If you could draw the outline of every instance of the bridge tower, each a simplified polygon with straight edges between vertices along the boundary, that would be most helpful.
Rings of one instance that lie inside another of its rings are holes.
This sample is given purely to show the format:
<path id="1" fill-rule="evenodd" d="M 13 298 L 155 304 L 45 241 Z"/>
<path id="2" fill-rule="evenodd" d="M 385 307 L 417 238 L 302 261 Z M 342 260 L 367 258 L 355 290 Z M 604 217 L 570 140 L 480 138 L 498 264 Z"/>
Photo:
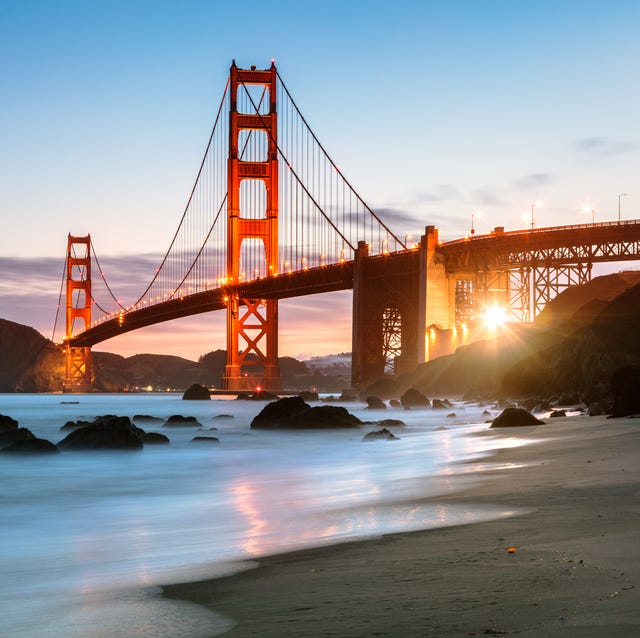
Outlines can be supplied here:
<path id="1" fill-rule="evenodd" d="M 90 235 L 79 237 L 68 234 L 66 273 L 66 321 L 65 344 L 66 375 L 63 385 L 63 392 L 87 392 L 92 390 L 92 382 L 91 351 L 90 347 L 76 347 L 69 344 L 74 328 L 74 322 L 77 318 L 83 322 L 83 329 L 89 328 L 91 321 L 91 270 Z"/>
<path id="2" fill-rule="evenodd" d="M 239 69 L 234 61 L 230 70 L 230 94 L 227 223 L 228 230 L 227 253 L 227 278 L 233 285 L 241 282 L 242 243 L 247 240 L 255 246 L 256 240 L 264 246 L 264 262 L 260 267 L 265 276 L 277 276 L 278 262 L 278 157 L 277 134 L 277 72 L 274 64 L 267 70 Z M 278 299 L 251 299 L 234 292 L 227 300 L 227 360 L 223 382 L 224 388 L 230 390 L 252 390 L 258 387 L 272 391 L 279 390 L 282 386 L 278 364 Z M 243 159 L 244 145 L 240 142 L 252 134 L 264 137 L 263 141 L 266 148 L 266 158 L 251 157 L 247 160 Z M 250 98 L 251 106 L 240 112 L 238 105 L 238 91 L 242 91 L 243 97 L 252 95 L 249 90 L 252 86 L 263 87 L 262 103 L 269 105 L 262 108 Z M 245 179 L 264 184 L 264 197 L 241 197 L 242 184 Z"/>

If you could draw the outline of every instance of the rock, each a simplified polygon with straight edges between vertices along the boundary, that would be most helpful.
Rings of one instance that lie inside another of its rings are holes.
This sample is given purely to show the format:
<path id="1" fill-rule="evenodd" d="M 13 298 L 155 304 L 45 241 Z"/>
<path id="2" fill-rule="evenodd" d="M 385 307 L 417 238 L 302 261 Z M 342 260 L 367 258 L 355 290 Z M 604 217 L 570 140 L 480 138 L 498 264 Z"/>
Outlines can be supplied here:
<path id="1" fill-rule="evenodd" d="M 448 401 L 446 402 L 442 400 L 433 398 L 432 403 L 432 408 L 435 409 L 447 409 L 451 407 L 451 405 Z"/>
<path id="2" fill-rule="evenodd" d="M 128 417 L 107 415 L 98 418 L 90 425 L 76 429 L 69 434 L 58 444 L 59 449 L 65 450 L 132 449 L 142 449 L 144 431 L 132 424 Z"/>
<path id="3" fill-rule="evenodd" d="M 18 421 L 7 415 L 0 414 L 0 432 L 1 432 L 18 428 Z"/>
<path id="4" fill-rule="evenodd" d="M 352 415 L 344 408 L 336 406 L 325 405 L 311 407 L 299 397 L 295 396 L 280 399 L 270 403 L 252 420 L 251 428 L 284 428 L 299 429 L 356 427 L 362 423 L 358 418 Z"/>
<path id="5" fill-rule="evenodd" d="M 402 406 L 401 402 L 397 399 L 391 399 L 389 402 L 390 406 L 395 408 L 402 407 Z"/>
<path id="6" fill-rule="evenodd" d="M 382 429 L 375 431 L 370 432 L 365 435 L 362 440 L 364 441 L 381 440 L 400 440 L 393 433 L 386 428 L 382 428 Z"/>
<path id="7" fill-rule="evenodd" d="M 616 369 L 612 376 L 611 387 L 614 401 L 612 417 L 622 417 L 640 413 L 640 365 L 631 365 Z"/>
<path id="8" fill-rule="evenodd" d="M 92 422 L 83 420 L 79 420 L 77 421 L 67 421 L 64 425 L 60 427 L 60 431 L 72 430 L 81 427 L 85 427 L 92 424 Z"/>
<path id="9" fill-rule="evenodd" d="M 300 392 L 299 392 L 298 396 L 304 400 L 305 402 L 308 401 L 317 401 L 319 400 L 319 396 L 317 391 L 314 391 L 304 390 Z"/>
<path id="10" fill-rule="evenodd" d="M 538 419 L 530 413 L 521 408 L 508 407 L 502 411 L 500 415 L 493 420 L 491 426 L 492 428 L 525 426 L 543 424 L 545 422 Z"/>
<path id="11" fill-rule="evenodd" d="M 400 401 L 404 408 L 419 407 L 429 407 L 430 404 L 429 399 L 418 390 L 414 388 L 409 388 L 401 397 Z"/>
<path id="12" fill-rule="evenodd" d="M 216 437 L 206 436 L 197 436 L 192 438 L 192 442 L 197 442 L 213 444 L 217 444 L 221 441 Z"/>
<path id="13" fill-rule="evenodd" d="M 385 427 L 404 427 L 406 424 L 402 421 L 398 419 L 383 419 L 376 422 L 376 424 Z"/>
<path id="14" fill-rule="evenodd" d="M 43 454 L 58 453 L 58 449 L 56 445 L 49 441 L 41 438 L 34 437 L 28 439 L 16 441 L 1 450 L 2 453 L 19 454 Z"/>
<path id="15" fill-rule="evenodd" d="M 228 419 L 232 419 L 236 418 L 232 415 L 226 414 L 219 414 L 214 416 L 211 418 L 215 420 Z"/>
<path id="16" fill-rule="evenodd" d="M 168 418 L 163 427 L 172 427 L 176 426 L 181 427 L 203 427 L 201 423 L 193 416 L 172 415 Z"/>
<path id="17" fill-rule="evenodd" d="M 562 417 L 566 417 L 566 410 L 562 409 L 553 409 L 550 414 L 550 418 Z"/>
<path id="18" fill-rule="evenodd" d="M 447 415 L 447 418 L 455 418 L 457 417 L 456 413 L 451 413 Z"/>
<path id="19" fill-rule="evenodd" d="M 598 402 L 593 402 L 589 407 L 587 411 L 588 416 L 598 416 L 603 415 L 607 413 L 603 406 Z"/>
<path id="20" fill-rule="evenodd" d="M 170 439 L 165 435 L 160 433 L 154 432 L 144 432 L 143 437 L 143 444 L 170 444 Z"/>
<path id="21" fill-rule="evenodd" d="M 237 400 L 246 400 L 265 401 L 269 401 L 276 400 L 280 397 L 274 393 L 263 390 L 257 390 L 255 391 L 240 391 L 237 396 Z"/>
<path id="22" fill-rule="evenodd" d="M 200 384 L 194 383 L 184 392 L 182 399 L 185 400 L 210 400 L 210 393 L 208 388 Z"/>
<path id="23" fill-rule="evenodd" d="M 340 401 L 347 402 L 358 401 L 358 394 L 356 390 L 352 389 L 344 389 L 341 394 L 339 398 Z"/>
<path id="24" fill-rule="evenodd" d="M 21 428 L 9 429 L 0 432 L 0 447 L 6 447 L 15 443 L 28 441 L 36 438 L 29 429 L 22 427 Z"/>
<path id="25" fill-rule="evenodd" d="M 153 416 L 144 414 L 138 414 L 133 416 L 132 421 L 136 422 L 159 423 L 164 423 L 165 419 L 158 417 Z"/>
<path id="26" fill-rule="evenodd" d="M 386 405 L 379 397 L 375 396 L 370 396 L 366 398 L 367 405 L 367 409 L 378 410 L 386 410 Z"/>

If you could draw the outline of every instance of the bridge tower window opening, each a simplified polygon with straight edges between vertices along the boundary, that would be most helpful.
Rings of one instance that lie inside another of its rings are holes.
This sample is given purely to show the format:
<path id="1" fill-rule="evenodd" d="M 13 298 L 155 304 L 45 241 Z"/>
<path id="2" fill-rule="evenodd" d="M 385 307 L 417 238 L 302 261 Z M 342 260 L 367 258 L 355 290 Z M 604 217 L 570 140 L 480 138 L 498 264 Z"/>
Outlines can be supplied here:
<path id="1" fill-rule="evenodd" d="M 384 374 L 394 375 L 396 371 L 396 366 L 397 360 L 402 356 L 402 317 L 400 309 L 395 305 L 390 305 L 383 308 L 382 319 L 383 347 L 384 369 Z"/>
<path id="2" fill-rule="evenodd" d="M 249 129 L 239 131 L 238 143 L 239 149 L 239 154 L 242 161 L 251 162 L 266 162 L 268 159 L 268 151 L 269 147 L 267 134 L 263 131 Z"/>

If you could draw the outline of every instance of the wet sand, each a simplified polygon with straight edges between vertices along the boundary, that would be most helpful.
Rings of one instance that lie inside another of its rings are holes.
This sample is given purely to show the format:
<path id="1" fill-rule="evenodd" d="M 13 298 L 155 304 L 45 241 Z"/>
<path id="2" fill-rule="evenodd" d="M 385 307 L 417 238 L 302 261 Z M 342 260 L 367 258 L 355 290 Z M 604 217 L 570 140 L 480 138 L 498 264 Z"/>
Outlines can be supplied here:
<path id="1" fill-rule="evenodd" d="M 521 513 L 501 520 L 382 537 L 259 559 L 259 567 L 230 577 L 163 588 L 165 595 L 202 604 L 238 623 L 224 635 L 233 638 L 260 636 L 264 638 L 301 637 L 433 637 L 484 636 L 631 638 L 640 635 L 640 419 L 614 419 L 586 416 L 548 419 L 546 425 L 485 431 L 481 436 L 544 439 L 523 447 L 505 449 L 478 463 L 479 468 L 490 462 L 500 466 L 483 472 L 483 480 L 473 487 L 432 501 L 455 504 L 493 504 Z"/>

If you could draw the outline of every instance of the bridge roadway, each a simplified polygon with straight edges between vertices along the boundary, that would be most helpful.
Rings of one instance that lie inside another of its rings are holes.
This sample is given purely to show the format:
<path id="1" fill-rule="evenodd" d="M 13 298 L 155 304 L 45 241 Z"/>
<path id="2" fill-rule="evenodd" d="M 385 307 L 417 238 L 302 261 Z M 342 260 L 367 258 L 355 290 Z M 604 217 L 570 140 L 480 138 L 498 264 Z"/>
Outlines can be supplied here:
<path id="1" fill-rule="evenodd" d="M 639 260 L 640 256 L 640 220 L 620 221 L 504 232 L 499 227 L 491 233 L 437 244 L 436 253 L 440 254 L 448 273 L 478 270 L 527 268 L 540 266 L 557 267 L 568 264 Z M 169 320 L 226 308 L 226 298 L 237 293 L 239 297 L 248 299 L 275 298 L 281 299 L 349 289 L 354 285 L 354 260 L 251 281 L 187 295 L 122 313 L 96 324 L 71 338 L 68 343 L 73 347 L 89 347 L 123 333 Z M 388 280 L 386 288 L 398 286 L 398 277 L 418 271 L 425 258 L 424 251 L 413 249 L 369 257 L 365 260 L 379 273 L 385 270 L 397 278 Z M 381 280 L 379 287 L 384 288 L 386 284 Z M 381 296 L 389 291 L 379 290 Z"/>
<path id="2" fill-rule="evenodd" d="M 233 294 L 246 299 L 289 298 L 348 289 L 353 287 L 354 261 L 345 261 L 340 263 L 283 274 L 273 277 L 257 279 L 231 286 L 213 289 L 187 295 L 122 313 L 94 325 L 70 339 L 69 344 L 73 347 L 89 347 L 126 332 L 174 319 L 226 308 L 226 300 Z"/>

